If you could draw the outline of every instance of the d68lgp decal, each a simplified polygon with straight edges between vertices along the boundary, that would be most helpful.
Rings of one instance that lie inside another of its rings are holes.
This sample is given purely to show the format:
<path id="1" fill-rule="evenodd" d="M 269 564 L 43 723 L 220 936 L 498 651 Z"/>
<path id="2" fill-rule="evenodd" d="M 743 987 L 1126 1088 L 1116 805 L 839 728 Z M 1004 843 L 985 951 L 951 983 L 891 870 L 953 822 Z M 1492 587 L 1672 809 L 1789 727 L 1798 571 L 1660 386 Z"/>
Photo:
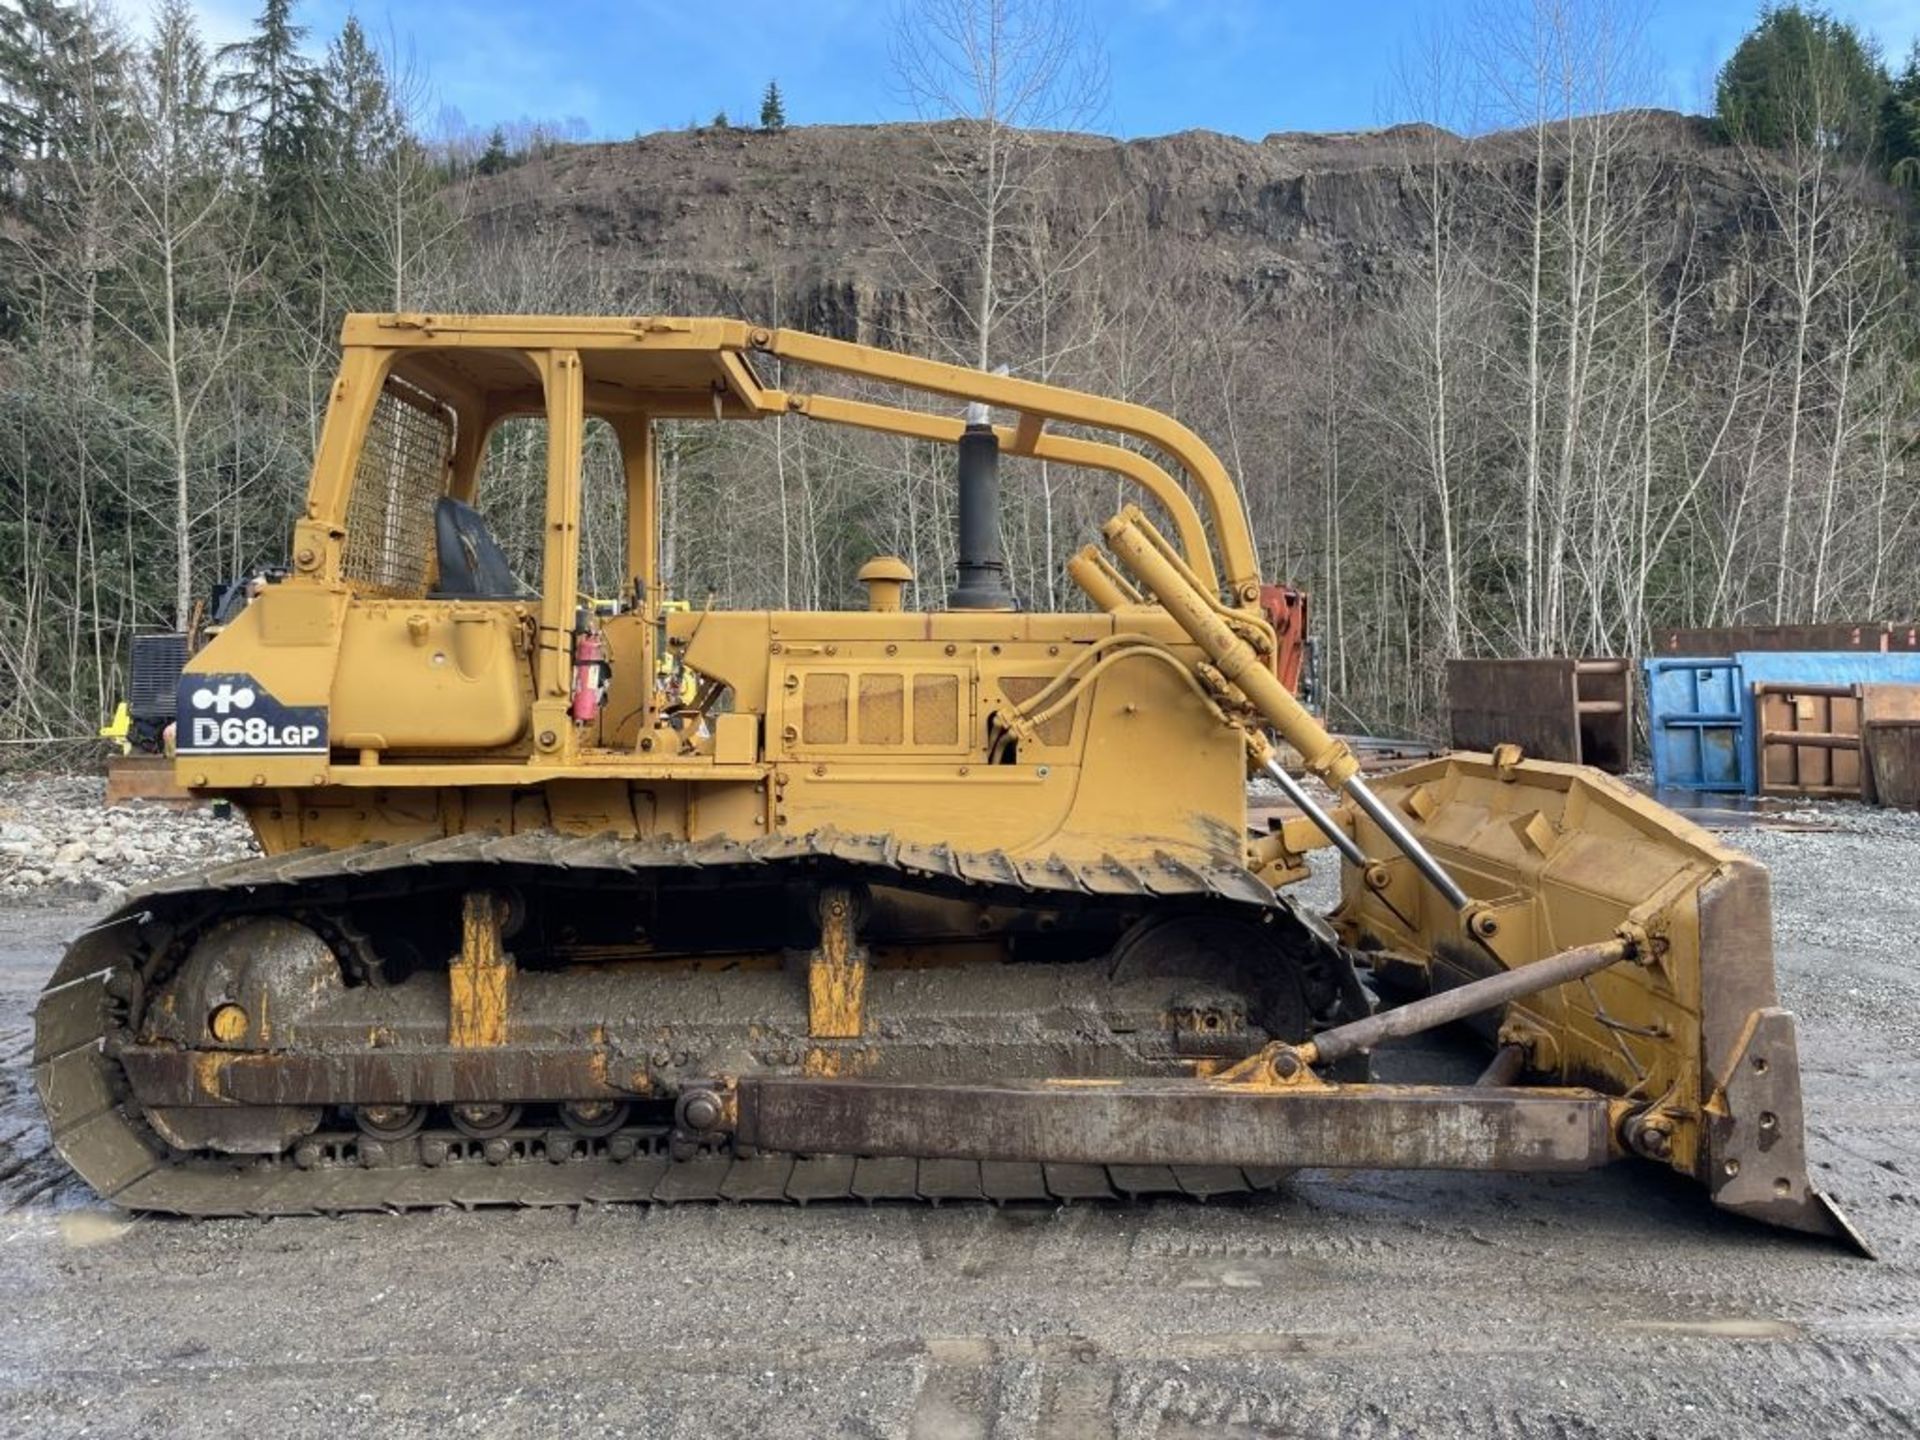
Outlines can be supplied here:
<path id="1" fill-rule="evenodd" d="M 328 750 L 326 707 L 282 705 L 249 674 L 182 674 L 178 687 L 176 753 L 194 755 L 322 754 Z"/>

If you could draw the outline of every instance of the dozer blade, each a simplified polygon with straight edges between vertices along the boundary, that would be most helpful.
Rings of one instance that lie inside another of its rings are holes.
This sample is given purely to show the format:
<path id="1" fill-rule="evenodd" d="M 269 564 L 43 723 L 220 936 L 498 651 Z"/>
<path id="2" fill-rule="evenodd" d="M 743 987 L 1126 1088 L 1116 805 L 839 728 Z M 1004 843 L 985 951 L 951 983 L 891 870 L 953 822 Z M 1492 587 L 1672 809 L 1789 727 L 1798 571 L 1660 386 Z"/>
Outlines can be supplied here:
<path id="1" fill-rule="evenodd" d="M 1213 683 L 1236 692 L 1303 757 L 1307 768 L 1344 799 L 1345 824 L 1309 801 L 1300 806 L 1346 857 L 1337 927 L 1350 947 L 1373 954 L 1375 975 L 1388 986 L 1423 993 L 1479 983 L 1472 1012 L 1501 1050 L 1491 1074 L 1584 1087 L 1614 1103 L 1618 1145 L 1699 1179 L 1723 1209 L 1866 1248 L 1806 1172 L 1795 1024 L 1775 997 L 1767 872 L 1758 864 L 1604 774 L 1575 766 L 1520 761 L 1519 754 L 1452 756 L 1370 783 L 1352 753 L 1278 683 L 1265 658 L 1272 649 L 1247 616 L 1226 610 L 1136 507 L 1127 506 L 1102 528 L 1113 557 L 1209 657 Z M 1621 945 L 1618 961 L 1540 987 L 1486 986 L 1494 978 L 1549 961 L 1556 977 L 1574 952 Z M 1311 1043 L 1283 1057 L 1288 1079 L 1333 1056 Z M 1264 767 L 1269 752 L 1260 737 L 1249 736 L 1252 763 Z"/>
<path id="2" fill-rule="evenodd" d="M 1376 791 L 1475 901 L 1470 940 L 1457 914 L 1360 814 L 1353 815 L 1354 836 L 1370 855 L 1386 857 L 1364 870 L 1346 866 L 1335 924 L 1348 944 L 1372 955 L 1376 978 L 1391 988 L 1433 994 L 1617 935 L 1635 937 L 1639 963 L 1616 965 L 1481 1014 L 1477 1025 L 1530 1079 L 1583 1087 L 1633 1103 L 1619 1136 L 1627 1149 L 1697 1179 L 1721 1208 L 1770 1224 L 1831 1237 L 1867 1253 L 1864 1242 L 1808 1175 L 1794 1017 L 1778 1005 L 1773 967 L 1768 873 L 1760 864 L 1611 777 L 1583 767 L 1458 753 L 1381 779 Z"/>

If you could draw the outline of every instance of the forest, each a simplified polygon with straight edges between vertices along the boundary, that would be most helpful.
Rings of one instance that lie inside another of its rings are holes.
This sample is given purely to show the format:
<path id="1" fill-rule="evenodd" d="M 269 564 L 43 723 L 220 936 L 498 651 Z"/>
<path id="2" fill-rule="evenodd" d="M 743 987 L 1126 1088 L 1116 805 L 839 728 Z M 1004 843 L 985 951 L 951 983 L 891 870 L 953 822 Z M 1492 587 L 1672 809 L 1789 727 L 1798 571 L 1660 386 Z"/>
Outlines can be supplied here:
<path id="1" fill-rule="evenodd" d="M 1072 136 L 1098 126 L 1103 68 L 1096 35 L 1072 0 L 905 0 L 891 62 L 924 125 L 926 162 L 875 209 L 889 301 L 853 338 L 1122 396 L 1170 411 L 1212 443 L 1244 489 L 1268 574 L 1309 590 L 1327 706 L 1339 727 L 1432 733 L 1449 655 L 1637 653 L 1658 625 L 1920 617 L 1920 221 L 1920 53 L 1889 62 L 1870 37 L 1816 9 L 1767 9 L 1721 71 L 1709 118 L 1650 112 L 1645 47 L 1603 0 L 1504 0 L 1406 56 L 1395 120 L 1377 139 L 1404 242 L 1386 279 L 1270 314 L 1271 296 L 1167 261 L 1149 192 L 1079 193 Z M 351 19 L 331 37 L 307 32 L 291 0 L 268 0 L 245 41 L 212 48 L 181 0 L 135 16 L 62 0 L 10 0 L 0 15 L 0 759 L 47 764 L 93 733 L 121 697 L 130 636 L 183 626 L 216 582 L 283 564 L 349 310 L 643 313 L 722 307 L 767 324 L 804 324 L 815 275 L 768 254 L 728 284 L 625 271 L 556 245 L 485 198 L 507 182 L 532 187 L 583 136 L 536 122 L 480 133 L 429 122 L 431 82 Z M 908 558 L 921 606 L 940 605 L 952 563 L 951 456 L 787 419 L 756 426 L 677 424 L 663 434 L 665 576 L 681 598 L 721 606 L 855 605 L 857 565 L 880 550 Z M 1003 522 L 1016 592 L 1035 609 L 1079 604 L 1061 566 L 1115 506 L 1112 483 L 1010 461 Z M 484 505 L 512 554 L 531 554 L 544 463 L 537 430 L 506 425 L 491 439 Z M 588 446 L 583 581 L 600 595 L 627 583 L 612 445 Z M 788 128 L 774 86 L 748 139 Z"/>

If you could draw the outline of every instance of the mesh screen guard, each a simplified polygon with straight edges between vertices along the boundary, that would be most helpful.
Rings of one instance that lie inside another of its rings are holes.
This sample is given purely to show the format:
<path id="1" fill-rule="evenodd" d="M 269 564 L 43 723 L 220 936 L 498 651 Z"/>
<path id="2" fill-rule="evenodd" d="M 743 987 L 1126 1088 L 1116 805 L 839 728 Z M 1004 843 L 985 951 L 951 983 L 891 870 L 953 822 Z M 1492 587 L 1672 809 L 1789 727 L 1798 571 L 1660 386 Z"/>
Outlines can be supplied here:
<path id="1" fill-rule="evenodd" d="M 347 513 L 343 576 L 360 594 L 416 597 L 426 592 L 432 556 L 435 504 L 445 491 L 455 436 L 454 412 L 414 387 L 390 378 L 376 404 L 362 444 Z"/>

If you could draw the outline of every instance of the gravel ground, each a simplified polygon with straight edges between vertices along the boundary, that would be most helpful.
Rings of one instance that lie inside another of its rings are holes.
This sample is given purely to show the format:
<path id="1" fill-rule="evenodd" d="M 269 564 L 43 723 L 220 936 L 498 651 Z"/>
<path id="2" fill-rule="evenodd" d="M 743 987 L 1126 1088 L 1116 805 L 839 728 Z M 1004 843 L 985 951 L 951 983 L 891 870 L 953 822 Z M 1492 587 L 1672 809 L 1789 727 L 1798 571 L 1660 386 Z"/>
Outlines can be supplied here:
<path id="1" fill-rule="evenodd" d="M 1920 819 L 1835 807 L 1809 817 L 1832 831 L 1740 830 L 1736 838 L 1774 867 L 1781 992 L 1799 1014 L 1816 1172 L 1881 1251 L 1877 1264 L 1719 1216 L 1690 1186 L 1632 1165 L 1581 1177 L 1313 1173 L 1248 1203 L 1048 1207 L 624 1208 L 198 1223 L 122 1216 L 93 1202 L 48 1153 L 27 1089 L 28 1010 L 63 943 L 99 906 L 5 901 L 0 923 L 0 1435 L 545 1436 L 863 1436 L 902 1440 L 1463 1435 L 1586 1437 L 1902 1436 L 1920 1433 L 1920 1064 L 1912 1019 L 1920 1007 Z"/>
<path id="2" fill-rule="evenodd" d="M 0 790 L 0 899 L 9 904 L 68 902 L 116 898 L 127 889 L 162 876 L 259 853 L 248 827 L 237 815 L 208 808 L 177 810 L 144 802 L 103 809 L 104 779 L 78 775 L 6 780 Z"/>

